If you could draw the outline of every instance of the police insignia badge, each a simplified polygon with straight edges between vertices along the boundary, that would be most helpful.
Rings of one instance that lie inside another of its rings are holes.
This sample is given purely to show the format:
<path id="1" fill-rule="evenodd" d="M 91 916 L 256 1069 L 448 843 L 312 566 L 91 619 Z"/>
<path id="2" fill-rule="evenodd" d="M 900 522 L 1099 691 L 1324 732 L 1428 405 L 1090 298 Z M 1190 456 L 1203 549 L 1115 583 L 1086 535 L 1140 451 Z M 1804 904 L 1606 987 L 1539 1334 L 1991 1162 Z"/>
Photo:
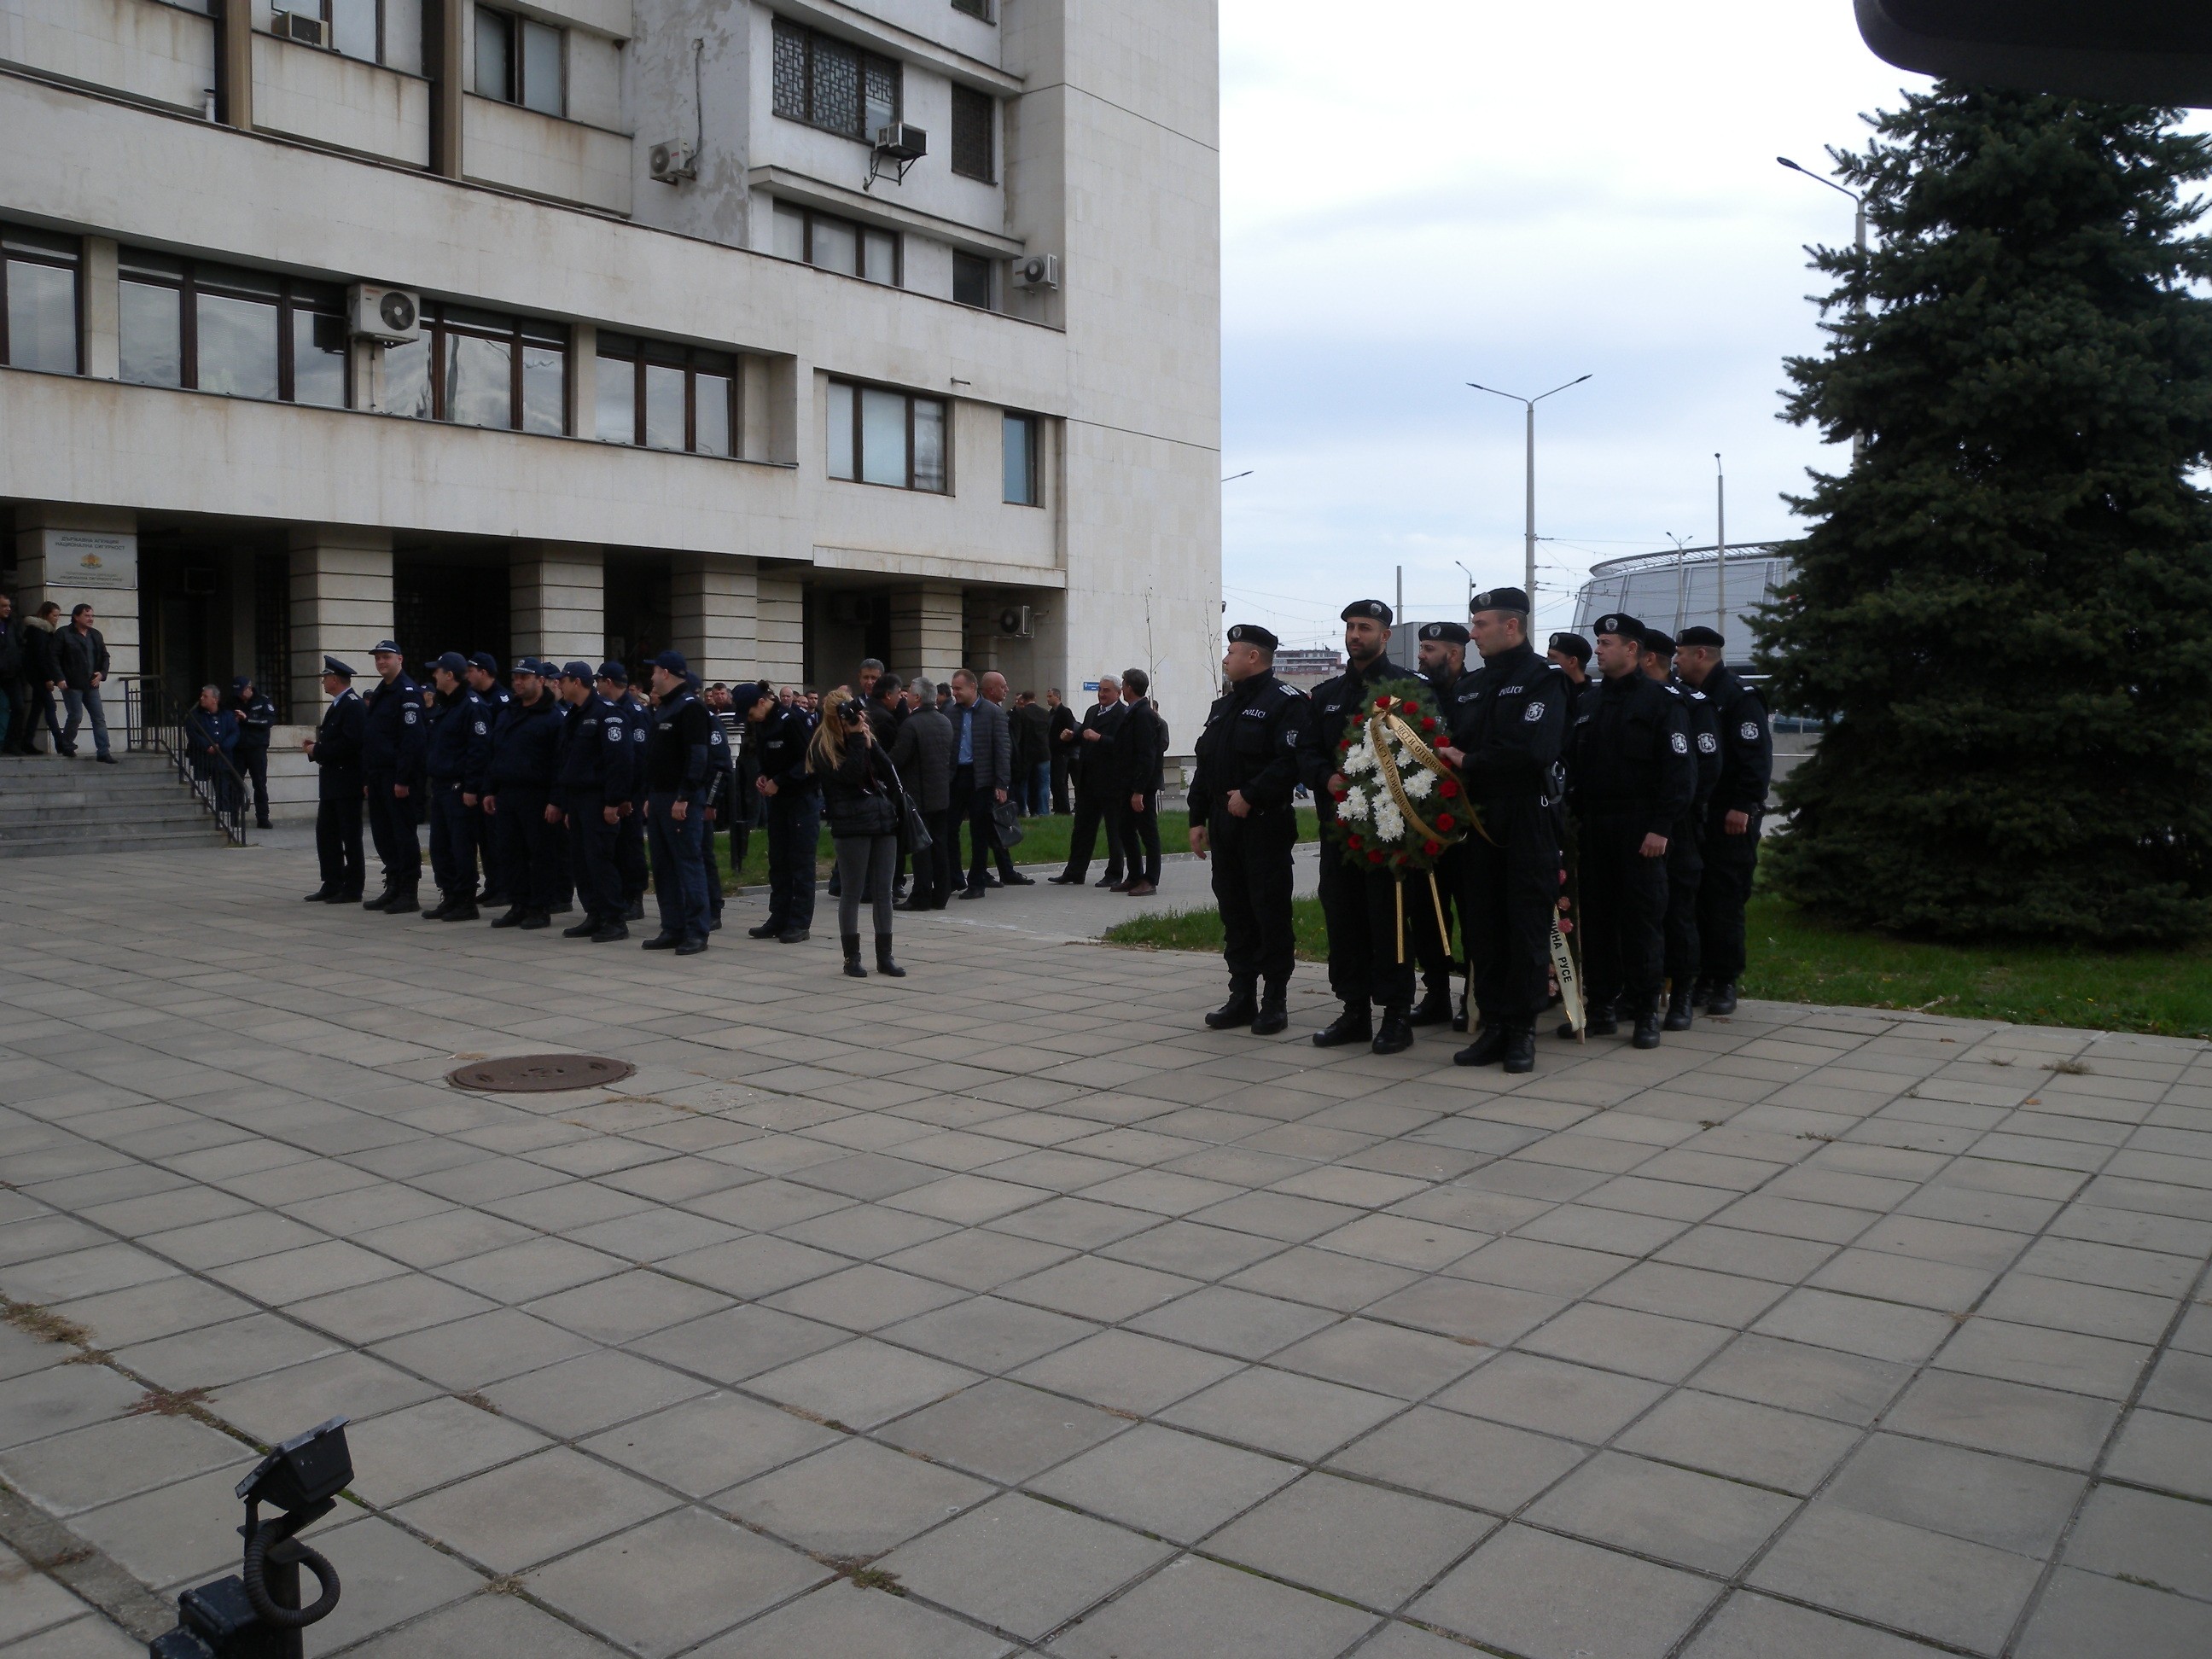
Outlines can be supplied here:
<path id="1" fill-rule="evenodd" d="M 1546 711 L 1546 704 L 1540 700 L 1530 703 L 1526 707 L 1523 718 L 1528 722 L 1534 723 L 1540 720 Z"/>
<path id="2" fill-rule="evenodd" d="M 1746 741 L 1755 740 L 1758 735 L 1758 728 L 1755 723 L 1746 720 L 1739 728 L 1739 737 Z"/>
<path id="3" fill-rule="evenodd" d="M 1674 751 L 1679 755 L 1686 755 L 1688 751 L 1689 745 L 1686 736 L 1680 732 L 1671 734 L 1670 743 Z"/>

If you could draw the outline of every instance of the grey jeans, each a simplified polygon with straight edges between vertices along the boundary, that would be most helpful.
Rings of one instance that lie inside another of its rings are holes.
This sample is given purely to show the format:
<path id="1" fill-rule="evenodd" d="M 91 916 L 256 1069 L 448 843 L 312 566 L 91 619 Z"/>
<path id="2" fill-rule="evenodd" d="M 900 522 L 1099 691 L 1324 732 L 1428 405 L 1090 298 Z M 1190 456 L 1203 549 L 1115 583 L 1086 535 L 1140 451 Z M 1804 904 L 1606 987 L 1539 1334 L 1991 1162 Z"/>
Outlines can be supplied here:
<path id="1" fill-rule="evenodd" d="M 105 757 L 110 753 L 109 737 L 100 688 L 96 686 L 82 690 L 67 689 L 64 693 L 69 719 L 61 742 L 64 748 L 73 748 L 83 715 L 89 711 L 97 755 Z"/>
<path id="2" fill-rule="evenodd" d="M 893 930 L 893 885 L 898 859 L 896 836 L 835 837 L 840 884 L 839 921 L 841 936 L 858 935 L 860 908 L 864 901 L 872 904 L 874 931 L 879 939 L 890 939 Z"/>

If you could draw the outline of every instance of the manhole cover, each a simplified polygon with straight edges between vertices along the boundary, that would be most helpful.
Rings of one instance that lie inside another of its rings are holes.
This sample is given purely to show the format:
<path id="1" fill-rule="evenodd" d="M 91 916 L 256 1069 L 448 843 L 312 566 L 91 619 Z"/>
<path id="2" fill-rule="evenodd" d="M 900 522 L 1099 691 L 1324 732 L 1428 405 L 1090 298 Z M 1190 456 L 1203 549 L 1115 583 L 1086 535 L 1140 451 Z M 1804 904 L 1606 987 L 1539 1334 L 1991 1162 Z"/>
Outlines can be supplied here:
<path id="1" fill-rule="evenodd" d="M 566 1091 L 603 1085 L 632 1075 L 635 1068 L 629 1063 L 603 1057 L 579 1054 L 546 1054 L 517 1056 L 480 1061 L 464 1066 L 447 1074 L 447 1081 L 459 1088 L 494 1092 L 524 1092 Z"/>

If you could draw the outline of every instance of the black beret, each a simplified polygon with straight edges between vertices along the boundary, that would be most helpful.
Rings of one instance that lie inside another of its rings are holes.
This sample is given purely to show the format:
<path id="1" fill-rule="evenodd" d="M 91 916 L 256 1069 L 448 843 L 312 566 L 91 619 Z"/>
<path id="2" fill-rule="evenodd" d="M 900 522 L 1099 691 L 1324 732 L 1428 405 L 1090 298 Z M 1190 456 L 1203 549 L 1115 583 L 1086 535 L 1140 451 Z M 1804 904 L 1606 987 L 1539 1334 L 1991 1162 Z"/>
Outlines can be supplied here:
<path id="1" fill-rule="evenodd" d="M 1700 624 L 1685 629 L 1679 637 L 1679 645 L 1720 648 L 1725 646 L 1724 637 L 1716 630 Z"/>
<path id="2" fill-rule="evenodd" d="M 1528 613 L 1532 608 L 1528 593 L 1520 588 L 1507 586 L 1478 592 L 1471 596 L 1468 608 L 1470 615 L 1485 611 L 1515 611 Z"/>
<path id="3" fill-rule="evenodd" d="M 1387 629 L 1393 624 L 1393 612 L 1390 606 L 1379 599 L 1364 599 L 1349 604 L 1340 613 L 1340 619 L 1347 621 L 1362 618 L 1374 620 Z"/>
<path id="4" fill-rule="evenodd" d="M 1674 639 L 1657 629 L 1647 628 L 1642 636 L 1642 647 L 1644 651 L 1664 656 L 1673 656 L 1676 647 Z"/>
<path id="5" fill-rule="evenodd" d="M 1622 637 L 1642 639 L 1645 633 L 1644 625 L 1633 617 L 1622 613 L 1607 613 L 1598 617 L 1593 625 L 1594 632 L 1600 635 L 1609 634 Z"/>
<path id="6" fill-rule="evenodd" d="M 1233 625 L 1228 629 L 1226 638 L 1230 644 L 1250 644 L 1272 653 L 1279 647 L 1279 637 L 1262 626 L 1249 623 Z"/>
<path id="7" fill-rule="evenodd" d="M 1422 625 L 1419 632 L 1419 639 L 1423 641 L 1442 641 L 1463 647 L 1469 641 L 1469 635 L 1466 629 L 1459 624 L 1449 622 L 1437 622 Z"/>
<path id="8" fill-rule="evenodd" d="M 1582 635 L 1570 632 L 1559 632 L 1550 635 L 1548 648 L 1572 657 L 1583 664 L 1588 664 L 1593 653 L 1590 642 Z"/>

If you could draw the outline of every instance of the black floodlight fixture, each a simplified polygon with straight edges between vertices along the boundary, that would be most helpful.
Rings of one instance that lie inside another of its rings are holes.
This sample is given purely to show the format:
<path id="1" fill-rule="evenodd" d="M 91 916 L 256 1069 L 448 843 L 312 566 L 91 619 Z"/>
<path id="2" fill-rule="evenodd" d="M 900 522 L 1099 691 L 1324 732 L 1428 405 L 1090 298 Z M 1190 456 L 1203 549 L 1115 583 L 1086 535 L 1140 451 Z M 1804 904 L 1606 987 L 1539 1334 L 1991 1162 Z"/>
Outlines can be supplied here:
<path id="1" fill-rule="evenodd" d="M 2197 0 L 1853 0 L 1863 41 L 1878 57 L 1899 68 L 1958 80 L 2118 101 L 2212 107 L 2212 9 Z"/>

